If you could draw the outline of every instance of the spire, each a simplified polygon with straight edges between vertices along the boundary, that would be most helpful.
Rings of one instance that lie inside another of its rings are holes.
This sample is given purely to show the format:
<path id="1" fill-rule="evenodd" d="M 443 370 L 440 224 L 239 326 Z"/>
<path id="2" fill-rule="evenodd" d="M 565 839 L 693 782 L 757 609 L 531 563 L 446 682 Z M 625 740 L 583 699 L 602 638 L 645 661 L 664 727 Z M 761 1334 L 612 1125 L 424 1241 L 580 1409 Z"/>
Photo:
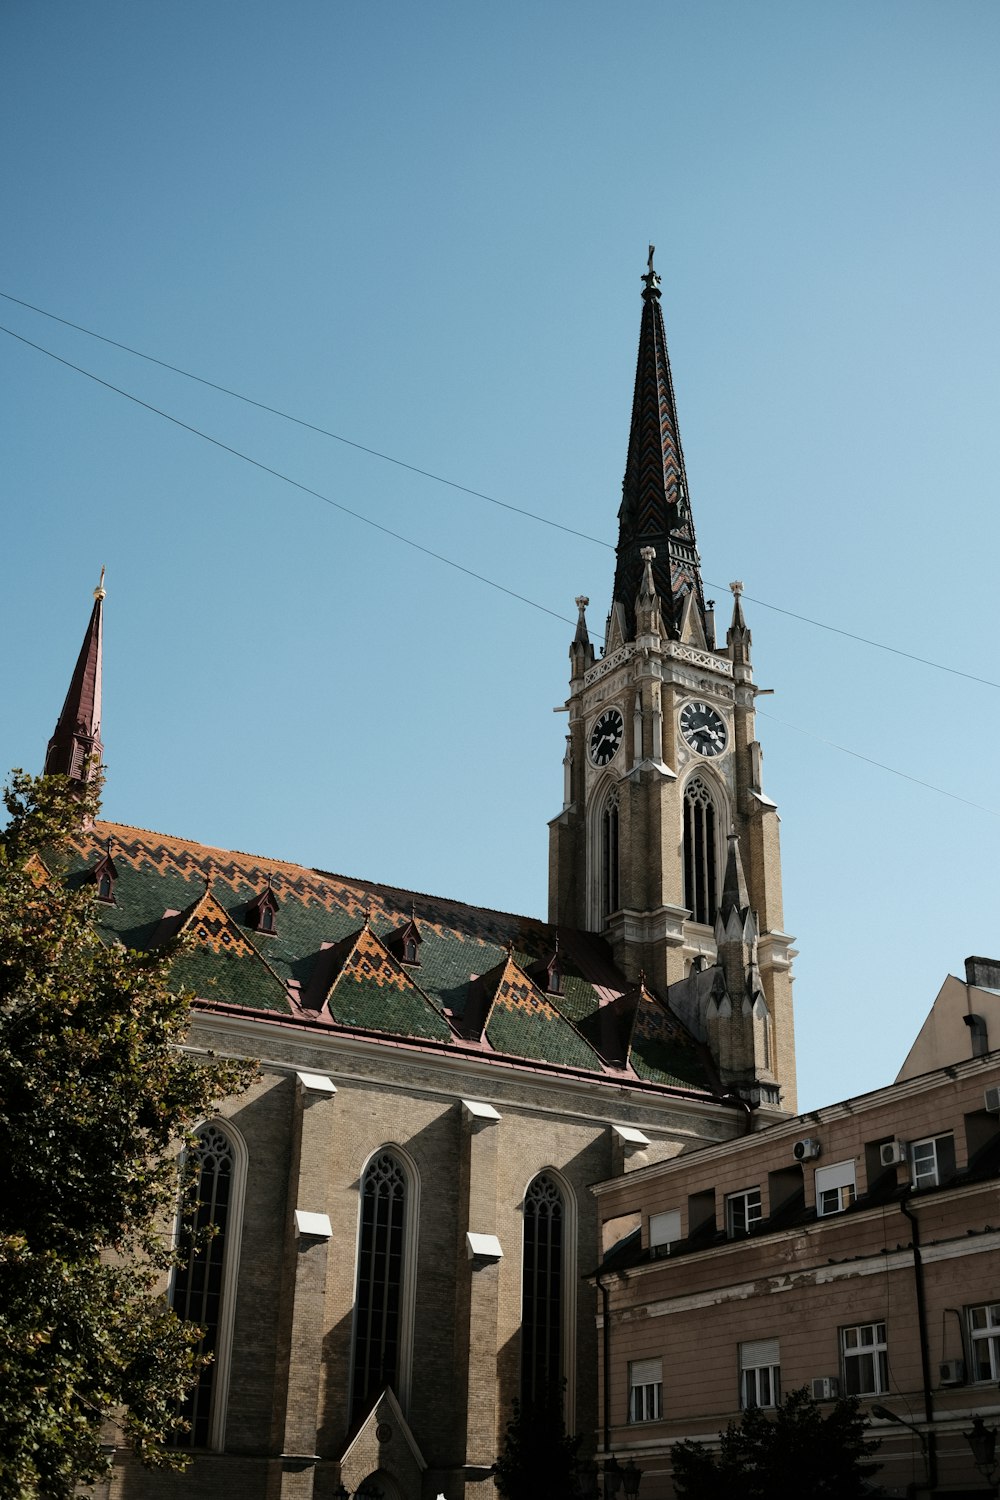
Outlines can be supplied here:
<path id="1" fill-rule="evenodd" d="M 589 597 L 580 594 L 575 600 L 578 610 L 578 620 L 574 640 L 574 644 L 585 647 L 590 644 L 585 612 L 589 602 Z"/>
<path id="2" fill-rule="evenodd" d="M 585 612 L 590 599 L 584 595 L 579 595 L 576 599 L 578 618 L 575 635 L 569 651 L 573 678 L 582 677 L 593 664 L 595 657 L 593 645 L 590 641 Z"/>
<path id="3" fill-rule="evenodd" d="M 704 601 L 693 521 L 691 513 L 660 299 L 660 279 L 653 269 L 654 246 L 650 247 L 647 273 L 643 277 L 643 308 L 629 443 L 619 520 L 620 525 L 613 599 L 624 612 L 627 639 L 635 635 L 635 604 L 643 573 L 642 548 L 652 545 L 657 554 L 653 577 L 669 635 L 678 636 L 684 598 L 691 591 L 704 621 Z"/>
<path id="4" fill-rule="evenodd" d="M 740 581 L 735 581 L 729 584 L 734 597 L 732 622 L 727 633 L 727 643 L 729 654 L 734 663 L 749 665 L 750 657 L 751 633 L 745 622 L 741 600 L 744 584 Z"/>
<path id="5" fill-rule="evenodd" d="M 103 602 L 106 594 L 104 586 L 105 571 L 102 566 L 100 582 L 94 593 L 93 609 L 62 711 L 47 749 L 44 769 L 46 774 L 63 774 L 79 782 L 88 781 L 104 753 L 100 736 L 102 703 Z"/>
<path id="6" fill-rule="evenodd" d="M 719 914 L 724 924 L 735 909 L 742 917 L 749 906 L 749 896 L 740 853 L 738 834 L 733 829 L 728 836 L 728 847 L 722 898 L 719 909 Z"/>

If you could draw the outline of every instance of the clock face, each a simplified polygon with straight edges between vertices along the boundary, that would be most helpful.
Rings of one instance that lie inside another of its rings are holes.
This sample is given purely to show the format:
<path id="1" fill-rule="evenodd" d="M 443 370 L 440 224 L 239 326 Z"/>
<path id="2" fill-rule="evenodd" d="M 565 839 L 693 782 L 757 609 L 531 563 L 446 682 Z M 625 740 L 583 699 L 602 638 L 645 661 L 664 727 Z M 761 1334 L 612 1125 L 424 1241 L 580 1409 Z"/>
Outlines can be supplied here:
<path id="1" fill-rule="evenodd" d="M 708 757 L 718 756 L 727 748 L 727 732 L 724 720 L 714 708 L 702 701 L 693 701 L 686 704 L 680 714 L 680 727 L 682 736 L 688 745 L 698 753 Z"/>
<path id="2" fill-rule="evenodd" d="M 597 719 L 591 732 L 589 744 L 589 752 L 592 763 L 600 768 L 609 764 L 617 752 L 622 742 L 624 731 L 624 722 L 621 712 L 616 708 L 611 708 L 604 711 Z"/>

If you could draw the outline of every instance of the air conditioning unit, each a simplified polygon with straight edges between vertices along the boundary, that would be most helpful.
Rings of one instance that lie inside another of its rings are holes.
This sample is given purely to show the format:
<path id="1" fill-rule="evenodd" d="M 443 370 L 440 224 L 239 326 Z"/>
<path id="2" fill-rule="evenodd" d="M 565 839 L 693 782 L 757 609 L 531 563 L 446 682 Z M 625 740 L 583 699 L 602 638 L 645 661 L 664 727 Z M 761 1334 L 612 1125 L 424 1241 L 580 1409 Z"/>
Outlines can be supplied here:
<path id="1" fill-rule="evenodd" d="M 837 1377 L 826 1377 L 822 1378 L 814 1378 L 811 1382 L 811 1393 L 814 1400 L 819 1401 L 836 1399 L 839 1395 L 839 1381 Z"/>
<path id="2" fill-rule="evenodd" d="M 793 1147 L 793 1158 L 799 1162 L 813 1160 L 819 1157 L 821 1153 L 821 1143 L 813 1138 L 805 1138 L 796 1142 Z"/>
<path id="3" fill-rule="evenodd" d="M 880 1163 L 882 1167 L 889 1167 L 904 1163 L 907 1159 L 907 1147 L 905 1142 L 898 1140 L 894 1140 L 880 1145 Z"/>
<path id="4" fill-rule="evenodd" d="M 939 1363 L 939 1382 L 941 1386 L 960 1385 L 965 1382 L 965 1365 L 963 1359 L 952 1359 Z"/>
<path id="5" fill-rule="evenodd" d="M 993 1113 L 1000 1113 L 1000 1087 L 993 1087 L 985 1090 L 984 1097 L 984 1103 L 986 1111 Z"/>

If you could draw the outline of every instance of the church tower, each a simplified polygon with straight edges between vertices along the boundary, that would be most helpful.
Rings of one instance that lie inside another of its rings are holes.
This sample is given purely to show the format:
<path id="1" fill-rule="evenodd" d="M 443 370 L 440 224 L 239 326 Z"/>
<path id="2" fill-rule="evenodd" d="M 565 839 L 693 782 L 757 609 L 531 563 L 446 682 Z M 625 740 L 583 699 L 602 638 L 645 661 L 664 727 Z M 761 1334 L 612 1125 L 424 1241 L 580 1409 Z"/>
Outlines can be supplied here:
<path id="1" fill-rule="evenodd" d="M 577 598 L 579 618 L 572 645 L 562 813 L 551 822 L 549 921 L 605 935 L 618 965 L 630 978 L 645 977 L 710 1047 L 722 1080 L 749 1098 L 764 1097 L 795 1110 L 795 1073 L 790 961 L 792 940 L 783 930 L 778 813 L 762 786 L 762 758 L 754 723 L 755 684 L 739 583 L 734 583 L 732 617 L 723 646 L 716 643 L 713 602 L 705 601 L 652 247 L 644 283 L 640 339 L 612 597 L 603 653 L 596 657 L 586 622 L 587 597 Z"/>

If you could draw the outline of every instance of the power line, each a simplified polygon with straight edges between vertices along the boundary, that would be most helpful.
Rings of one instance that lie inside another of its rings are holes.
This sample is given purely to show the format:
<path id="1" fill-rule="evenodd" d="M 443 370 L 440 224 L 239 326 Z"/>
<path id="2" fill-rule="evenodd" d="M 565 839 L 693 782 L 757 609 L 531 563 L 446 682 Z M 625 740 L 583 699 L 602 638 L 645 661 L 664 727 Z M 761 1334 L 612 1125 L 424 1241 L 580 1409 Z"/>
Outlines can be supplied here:
<path id="1" fill-rule="evenodd" d="M 388 536 L 494 589 L 570 626 L 576 625 L 575 621 L 387 527 L 260 461 L 66 359 L 1 324 L 0 331 L 58 363 L 235 457 Z M 843 753 L 946 797 L 998 817 L 1000 813 L 886 765 L 764 711 L 758 710 L 765 718 L 813 738 Z"/>
<path id="2" fill-rule="evenodd" d="M 596 545 L 613 550 L 611 544 L 552 519 L 502 500 L 363 444 L 266 403 L 127 345 L 13 296 L 0 290 L 0 297 L 129 354 L 327 438 L 478 499 Z"/>
<path id="3" fill-rule="evenodd" d="M 1000 811 L 967 799 L 940 787 L 922 780 L 871 758 L 811 731 L 789 722 L 759 708 L 755 710 L 764 718 L 818 741 L 845 754 L 921 787 L 995 817 L 1000 818 Z"/>
<path id="4" fill-rule="evenodd" d="M 943 664 L 829 624 L 812 619 L 803 615 L 756 598 L 744 592 L 742 597 L 752 603 L 769 610 L 887 652 L 952 675 L 1000 690 L 1000 683 Z M 709 587 L 721 590 L 723 586 L 705 581 Z"/>
<path id="5" fill-rule="evenodd" d="M 610 543 L 526 508 L 518 506 L 378 450 L 157 357 L 70 320 L 1 290 L 0 297 L 37 314 L 112 347 L 308 430 L 400 468 L 607 550 L 615 550 Z M 1000 683 L 947 665 L 771 603 L 744 593 L 744 598 L 757 606 L 868 646 L 912 661 L 938 671 L 999 690 Z M 705 580 L 707 586 L 725 594 L 726 586 Z"/>
<path id="6" fill-rule="evenodd" d="M 571 626 L 576 622 L 525 596 L 397 532 L 275 469 L 241 451 L 62 357 L 0 324 L 0 331 L 139 406 L 251 465 L 396 540 L 456 570 Z"/>

